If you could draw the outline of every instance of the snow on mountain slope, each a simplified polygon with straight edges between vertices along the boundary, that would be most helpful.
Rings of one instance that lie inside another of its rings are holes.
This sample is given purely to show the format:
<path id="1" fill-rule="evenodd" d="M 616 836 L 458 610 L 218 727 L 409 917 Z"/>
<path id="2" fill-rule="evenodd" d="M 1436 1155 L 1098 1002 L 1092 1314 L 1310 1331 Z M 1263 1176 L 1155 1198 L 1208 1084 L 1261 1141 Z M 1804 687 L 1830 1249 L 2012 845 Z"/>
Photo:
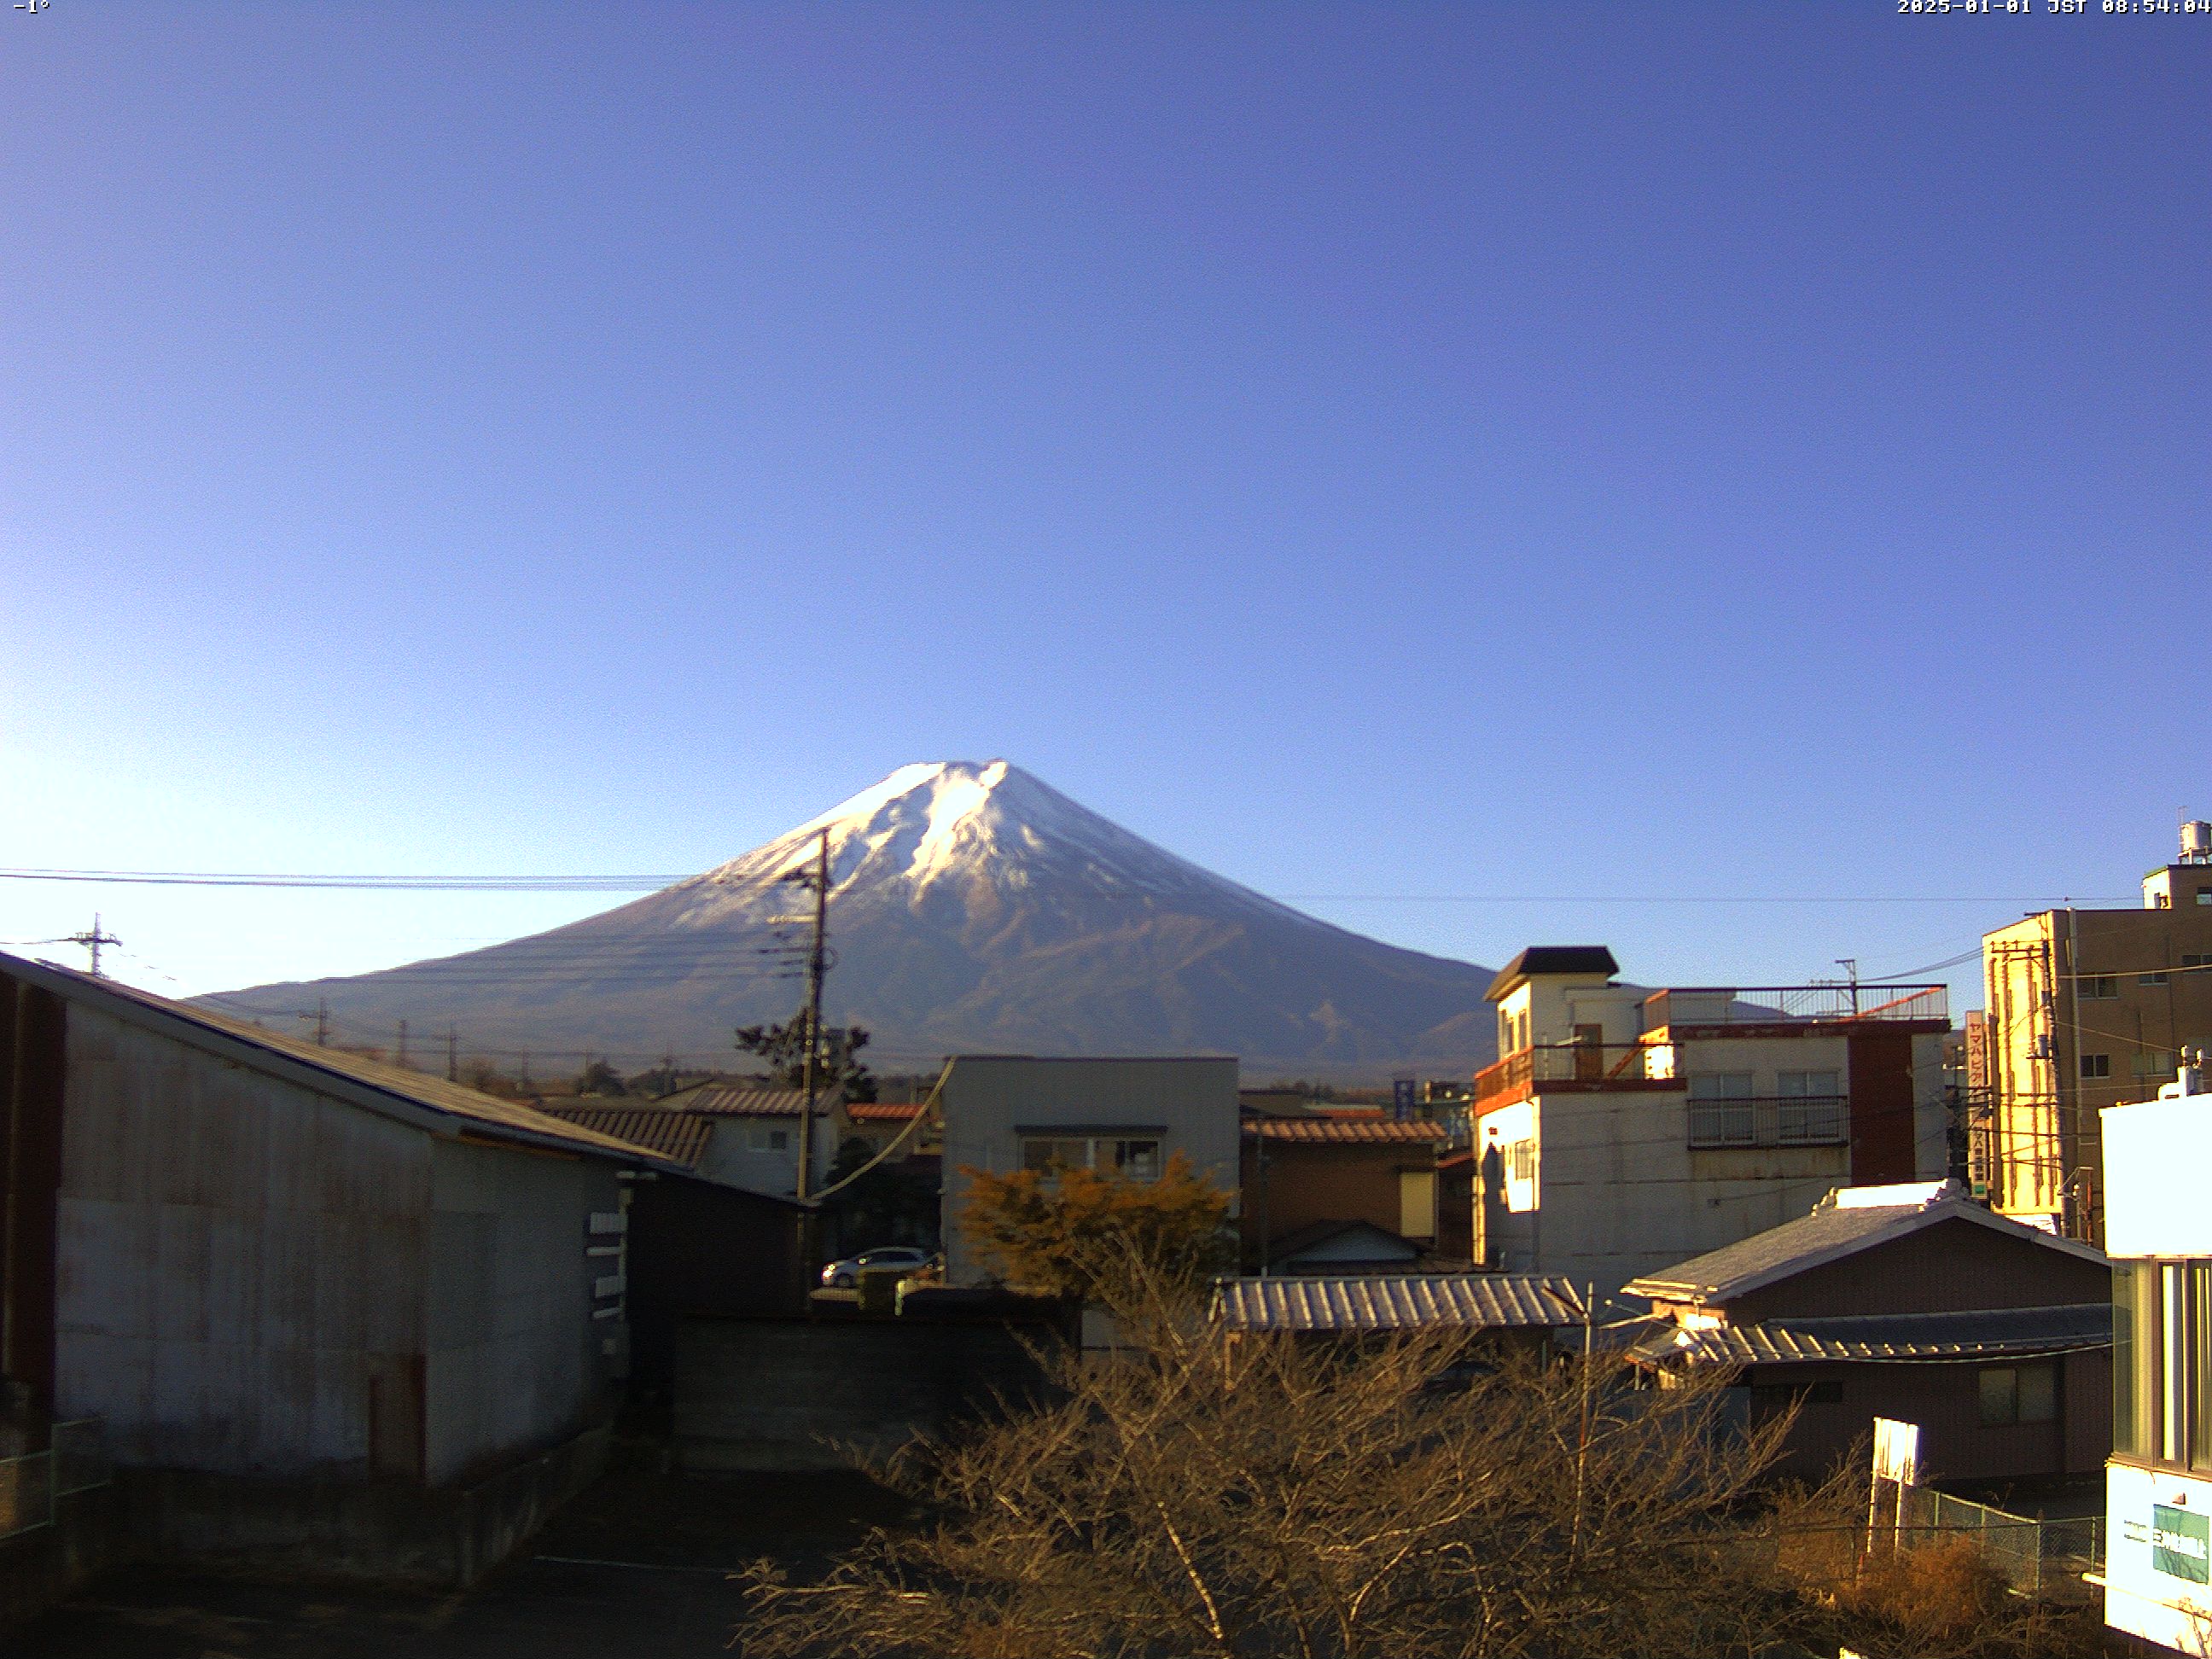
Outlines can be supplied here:
<path id="1" fill-rule="evenodd" d="M 1304 915 L 1135 836 L 1005 761 L 910 764 L 817 817 L 733 860 L 623 907 L 527 939 L 377 974 L 228 994 L 224 1006 L 296 1010 L 322 998 L 357 1030 L 458 1024 L 466 1044 L 648 1054 L 670 1047 L 706 1059 L 726 1049 L 732 1024 L 787 1015 L 799 1000 L 787 958 L 764 953 L 796 936 L 784 919 L 805 910 L 806 896 L 782 877 L 809 864 L 826 829 L 831 854 L 832 1017 L 868 1024 L 885 1061 L 923 1061 L 963 1048 L 1054 1053 L 1231 1052 L 1255 1070 L 1382 1075 L 1403 1065 L 1462 1071 L 1491 1057 L 1486 969 L 1391 947 Z"/>

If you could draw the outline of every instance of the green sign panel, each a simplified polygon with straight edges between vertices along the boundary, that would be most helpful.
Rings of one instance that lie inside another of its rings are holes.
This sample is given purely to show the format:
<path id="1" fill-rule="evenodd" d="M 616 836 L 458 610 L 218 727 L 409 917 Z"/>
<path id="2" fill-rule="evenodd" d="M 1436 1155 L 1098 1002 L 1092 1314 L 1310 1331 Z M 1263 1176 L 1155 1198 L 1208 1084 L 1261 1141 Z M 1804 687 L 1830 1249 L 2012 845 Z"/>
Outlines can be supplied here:
<path id="1" fill-rule="evenodd" d="M 2162 1505 L 2154 1505 L 2151 1545 L 2152 1565 L 2157 1571 L 2204 1585 L 2212 1582 L 2212 1516 Z"/>

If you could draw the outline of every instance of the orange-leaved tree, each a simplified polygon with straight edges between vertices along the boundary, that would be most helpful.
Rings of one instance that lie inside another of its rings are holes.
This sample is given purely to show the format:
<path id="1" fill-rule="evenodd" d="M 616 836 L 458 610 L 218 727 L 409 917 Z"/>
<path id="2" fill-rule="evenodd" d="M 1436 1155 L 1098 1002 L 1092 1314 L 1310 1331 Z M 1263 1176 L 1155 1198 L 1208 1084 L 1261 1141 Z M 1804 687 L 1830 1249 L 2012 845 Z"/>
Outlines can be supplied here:
<path id="1" fill-rule="evenodd" d="M 958 1224 L 984 1270 L 1017 1287 L 1051 1294 L 1114 1300 L 1133 1272 L 1158 1290 L 1173 1286 L 1193 1288 L 1233 1260 L 1229 1195 L 1176 1153 L 1155 1181 L 1058 1166 L 1048 1171 L 1024 1170 L 1004 1175 L 963 1167 L 971 1185 Z"/>

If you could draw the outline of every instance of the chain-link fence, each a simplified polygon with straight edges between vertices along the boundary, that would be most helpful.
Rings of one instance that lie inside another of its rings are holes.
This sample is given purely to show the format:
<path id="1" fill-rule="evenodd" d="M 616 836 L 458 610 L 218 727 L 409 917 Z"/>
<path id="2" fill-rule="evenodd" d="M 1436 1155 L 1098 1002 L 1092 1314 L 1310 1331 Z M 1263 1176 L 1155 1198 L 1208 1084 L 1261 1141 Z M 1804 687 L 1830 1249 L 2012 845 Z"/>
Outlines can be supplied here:
<path id="1" fill-rule="evenodd" d="M 109 1483 L 112 1474 L 100 1419 L 79 1419 L 53 1424 L 47 1450 L 0 1460 L 0 1540 L 53 1523 L 60 1498 Z"/>
<path id="2" fill-rule="evenodd" d="M 1963 1536 L 1975 1541 L 1986 1558 L 2019 1593 L 2041 1599 L 2087 1598 L 2094 1594 L 2082 1575 L 2101 1572 L 2104 1555 L 2104 1516 L 2043 1518 L 2020 1516 L 1926 1488 L 1908 1487 L 1899 1531 L 1906 1546 Z"/>

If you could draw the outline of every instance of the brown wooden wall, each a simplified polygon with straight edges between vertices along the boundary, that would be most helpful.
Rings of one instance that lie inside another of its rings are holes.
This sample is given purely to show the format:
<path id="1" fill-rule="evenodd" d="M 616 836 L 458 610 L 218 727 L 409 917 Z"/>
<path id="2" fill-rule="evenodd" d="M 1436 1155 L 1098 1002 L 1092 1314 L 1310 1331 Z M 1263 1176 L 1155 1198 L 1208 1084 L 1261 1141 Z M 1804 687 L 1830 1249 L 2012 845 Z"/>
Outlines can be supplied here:
<path id="1" fill-rule="evenodd" d="M 1771 1409 L 1777 1402 L 1759 1398 L 1762 1386 L 1838 1382 L 1842 1398 L 1832 1403 L 1807 1399 L 1792 1431 L 1785 1473 L 1814 1480 L 1826 1474 L 1858 1438 L 1870 1435 L 1872 1419 L 1878 1414 L 1917 1424 L 1922 1427 L 1922 1482 L 2007 1480 L 2093 1474 L 2101 1469 L 2111 1443 L 2111 1374 L 2109 1349 L 2036 1359 L 1990 1361 L 1992 1364 L 2051 1364 L 2058 1368 L 2057 1419 L 2051 1423 L 1985 1425 L 1980 1421 L 1980 1364 L 1971 1363 L 1758 1365 L 1744 1379 L 1754 1387 L 1755 1410 Z"/>
<path id="2" fill-rule="evenodd" d="M 1729 1303 L 1725 1316 L 1739 1326 L 1775 1317 L 1916 1313 L 2100 1303 L 2110 1300 L 2110 1269 L 2028 1239 L 2006 1237 L 1975 1222 L 1956 1218 L 1827 1265 L 1812 1268 Z"/>
<path id="3" fill-rule="evenodd" d="M 1401 1224 L 1399 1173 L 1433 1168 L 1434 1154 L 1430 1145 L 1267 1142 L 1264 1181 L 1256 1154 L 1257 1142 L 1248 1139 L 1243 1148 L 1240 1227 L 1247 1256 L 1255 1255 L 1262 1238 L 1273 1239 L 1321 1220 L 1361 1220 L 1395 1234 Z"/>

